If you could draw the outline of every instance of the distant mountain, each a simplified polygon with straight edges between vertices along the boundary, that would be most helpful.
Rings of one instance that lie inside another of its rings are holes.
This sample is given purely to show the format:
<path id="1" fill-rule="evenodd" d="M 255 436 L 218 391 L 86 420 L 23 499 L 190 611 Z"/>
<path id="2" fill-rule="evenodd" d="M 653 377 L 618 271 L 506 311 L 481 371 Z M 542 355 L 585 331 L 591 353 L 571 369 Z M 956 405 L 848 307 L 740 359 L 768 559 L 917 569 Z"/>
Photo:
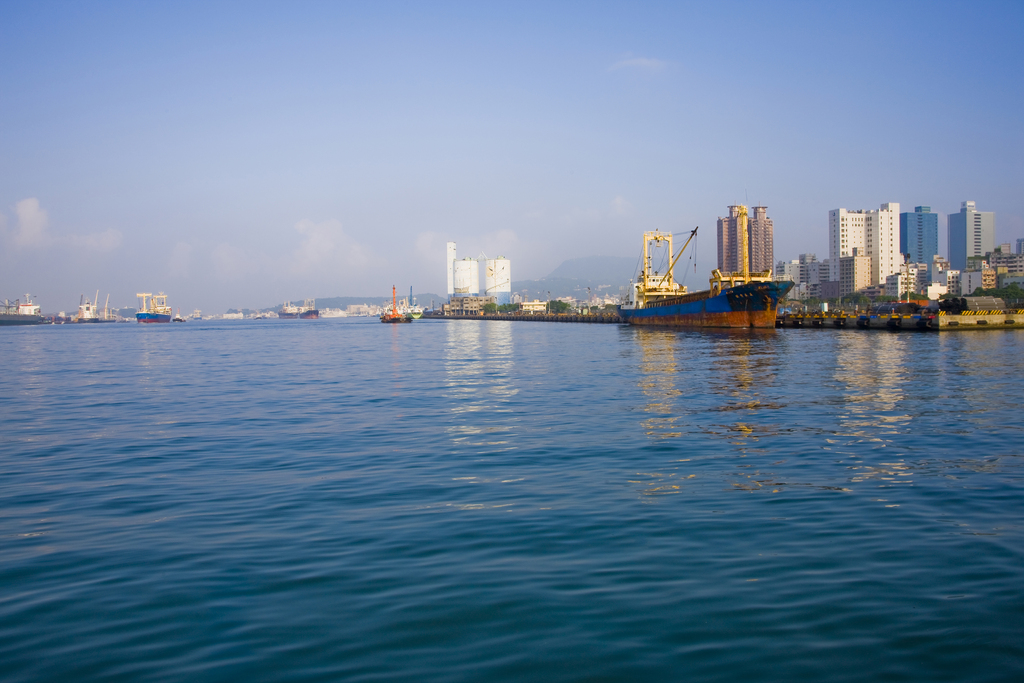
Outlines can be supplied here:
<path id="1" fill-rule="evenodd" d="M 521 280 L 512 282 L 512 290 L 527 299 L 537 299 L 544 300 L 561 297 L 587 298 L 589 288 L 591 294 L 617 297 L 633 276 L 638 265 L 638 259 L 629 257 L 601 256 L 594 256 L 566 260 L 547 276 L 538 280 Z"/>
<path id="2" fill-rule="evenodd" d="M 601 280 L 606 284 L 627 284 L 634 273 L 639 264 L 639 258 L 635 257 L 601 256 L 593 256 L 566 260 L 547 276 L 542 279 L 562 279 Z"/>

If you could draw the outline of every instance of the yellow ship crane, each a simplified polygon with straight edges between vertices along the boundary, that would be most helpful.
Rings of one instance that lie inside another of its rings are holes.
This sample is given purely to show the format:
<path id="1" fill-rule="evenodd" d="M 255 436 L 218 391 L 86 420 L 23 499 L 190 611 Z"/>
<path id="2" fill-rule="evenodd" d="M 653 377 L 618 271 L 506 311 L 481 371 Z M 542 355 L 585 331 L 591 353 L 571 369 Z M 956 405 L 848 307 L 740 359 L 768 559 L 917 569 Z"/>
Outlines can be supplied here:
<path id="1" fill-rule="evenodd" d="M 772 269 L 752 273 L 749 269 L 748 216 L 748 208 L 741 204 L 738 208 L 737 223 L 737 231 L 739 235 L 738 255 L 742 265 L 740 272 L 723 273 L 718 269 L 713 269 L 710 281 L 712 297 L 718 294 L 724 289 L 752 282 L 772 282 Z"/>
<path id="2" fill-rule="evenodd" d="M 699 229 L 695 228 L 685 243 L 673 259 L 673 237 L 671 233 L 663 233 L 659 230 L 644 232 L 643 263 L 643 268 L 639 281 L 635 284 L 636 304 L 641 307 L 649 301 L 668 298 L 688 293 L 687 288 L 675 282 L 673 276 L 674 267 Z M 663 245 L 667 247 L 670 262 L 667 272 L 660 274 L 653 269 L 651 251 Z"/>

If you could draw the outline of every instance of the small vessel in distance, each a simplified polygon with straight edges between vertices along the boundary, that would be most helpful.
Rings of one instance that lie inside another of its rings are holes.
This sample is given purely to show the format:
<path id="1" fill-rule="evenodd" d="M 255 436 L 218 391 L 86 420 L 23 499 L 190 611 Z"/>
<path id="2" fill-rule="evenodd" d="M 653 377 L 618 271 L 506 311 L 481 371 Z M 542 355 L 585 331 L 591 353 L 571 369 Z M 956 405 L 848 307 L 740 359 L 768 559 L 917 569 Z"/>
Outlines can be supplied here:
<path id="1" fill-rule="evenodd" d="M 26 301 L 23 303 L 16 299 L 13 303 L 8 300 L 4 301 L 0 310 L 0 326 L 21 325 L 33 325 L 40 324 L 44 321 L 40 314 L 40 307 L 33 302 L 29 294 L 25 294 Z"/>
<path id="2" fill-rule="evenodd" d="M 319 312 L 315 307 L 315 299 L 305 299 L 303 306 L 296 306 L 291 304 L 291 302 L 285 302 L 278 313 L 278 317 L 284 319 L 319 319 Z"/>
<path id="3" fill-rule="evenodd" d="M 187 322 L 185 318 L 181 316 L 180 309 L 180 307 L 177 312 L 177 313 L 172 320 L 172 322 L 178 323 L 182 323 Z"/>
<path id="4" fill-rule="evenodd" d="M 319 312 L 315 306 L 315 299 L 306 299 L 298 316 L 301 319 L 319 319 Z"/>
<path id="5" fill-rule="evenodd" d="M 398 310 L 396 289 L 393 285 L 393 302 L 391 306 L 386 308 L 382 314 L 380 319 L 382 323 L 410 323 L 412 318 L 402 314 Z"/>
<path id="6" fill-rule="evenodd" d="M 672 258 L 672 235 L 658 231 L 645 232 L 643 246 L 643 267 L 639 279 L 631 289 L 628 302 L 619 307 L 619 314 L 625 322 L 635 325 L 693 327 L 744 328 L 774 328 L 778 303 L 793 286 L 792 282 L 773 282 L 771 269 L 751 274 L 747 258 L 742 258 L 743 270 L 737 273 L 723 273 L 715 268 L 710 279 L 710 290 L 688 293 L 686 287 L 673 281 L 673 267 L 697 232 L 695 227 L 683 248 Z M 650 248 L 652 243 L 657 247 L 667 244 L 669 264 L 667 272 L 661 275 L 653 269 Z M 741 205 L 738 230 L 740 234 L 739 254 L 747 254 L 747 208 Z"/>
<path id="7" fill-rule="evenodd" d="M 141 323 L 171 323 L 172 308 L 166 305 L 167 295 L 161 293 L 154 295 L 150 293 L 137 293 L 137 297 L 141 299 L 141 305 L 136 315 L 137 321 Z"/>
<path id="8" fill-rule="evenodd" d="M 98 297 L 99 291 L 98 289 L 94 300 L 90 301 L 82 295 L 80 299 L 80 304 L 78 312 L 74 319 L 76 323 L 108 323 L 116 322 L 116 316 L 111 316 L 109 310 L 109 293 L 104 307 L 101 312 L 98 306 Z"/>

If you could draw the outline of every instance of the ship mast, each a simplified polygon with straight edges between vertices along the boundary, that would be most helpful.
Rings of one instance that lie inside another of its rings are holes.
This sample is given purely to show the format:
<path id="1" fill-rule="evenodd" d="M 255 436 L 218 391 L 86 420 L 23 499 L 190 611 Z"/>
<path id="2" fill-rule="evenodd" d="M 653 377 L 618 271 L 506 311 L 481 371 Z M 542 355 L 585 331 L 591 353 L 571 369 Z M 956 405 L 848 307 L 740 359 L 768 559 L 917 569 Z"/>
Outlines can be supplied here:
<path id="1" fill-rule="evenodd" d="M 737 218 L 737 226 L 740 237 L 740 258 L 742 262 L 742 266 L 741 270 L 744 284 L 750 282 L 749 257 L 748 232 L 748 207 L 740 205 L 739 210 L 739 214 Z"/>

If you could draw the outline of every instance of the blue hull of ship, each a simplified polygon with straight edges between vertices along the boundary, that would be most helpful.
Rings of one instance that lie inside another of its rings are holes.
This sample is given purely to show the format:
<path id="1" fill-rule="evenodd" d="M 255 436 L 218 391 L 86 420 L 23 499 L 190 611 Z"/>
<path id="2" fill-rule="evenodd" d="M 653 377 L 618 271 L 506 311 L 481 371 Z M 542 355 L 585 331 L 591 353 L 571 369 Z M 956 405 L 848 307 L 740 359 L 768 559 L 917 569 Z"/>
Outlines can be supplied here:
<path id="1" fill-rule="evenodd" d="M 171 323 L 171 315 L 167 314 L 145 313 L 136 313 L 137 321 L 141 323 Z"/>

